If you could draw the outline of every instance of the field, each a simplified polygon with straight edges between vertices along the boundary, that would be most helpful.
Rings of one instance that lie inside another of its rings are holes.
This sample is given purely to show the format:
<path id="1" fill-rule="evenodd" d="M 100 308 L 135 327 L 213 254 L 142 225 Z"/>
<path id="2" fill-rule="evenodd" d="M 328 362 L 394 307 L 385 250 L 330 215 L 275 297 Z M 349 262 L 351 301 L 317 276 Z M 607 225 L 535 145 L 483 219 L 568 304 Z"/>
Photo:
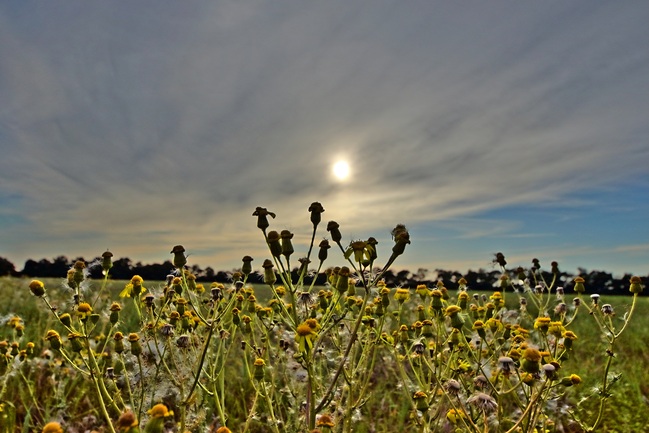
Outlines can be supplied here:
<path id="1" fill-rule="evenodd" d="M 189 431 L 216 431 L 225 418 L 231 431 L 306 431 L 299 424 L 309 425 L 309 416 L 300 398 L 324 394 L 325 390 L 304 378 L 303 368 L 319 370 L 309 372 L 326 383 L 337 370 L 346 340 L 340 334 L 351 333 L 353 322 L 336 322 L 330 341 L 320 341 L 322 362 L 307 363 L 299 357 L 311 354 L 311 333 L 303 341 L 286 332 L 274 337 L 275 328 L 256 335 L 257 328 L 246 330 L 246 319 L 235 326 L 229 314 L 211 345 L 215 354 L 205 356 L 201 346 L 207 331 L 185 332 L 195 345 L 176 353 L 170 347 L 149 349 L 153 341 L 161 347 L 161 341 L 140 332 L 142 342 L 146 341 L 144 353 L 135 360 L 124 355 L 101 358 L 99 347 L 110 353 L 113 344 L 106 344 L 106 338 L 118 329 L 125 335 L 141 331 L 137 305 L 117 296 L 130 282 L 109 280 L 100 294 L 101 281 L 85 281 L 83 295 L 100 317 L 91 318 L 102 326 L 89 333 L 89 345 L 95 347 L 97 366 L 84 348 L 69 349 L 64 360 L 45 338 L 49 330 L 58 330 L 64 338 L 68 333 L 47 305 L 30 292 L 30 280 L 0 279 L 1 340 L 7 353 L 2 372 L 0 402 L 1 432 L 40 431 L 47 421 L 58 421 L 70 432 L 109 431 L 105 418 L 116 419 L 126 407 L 136 411 L 141 419 L 155 419 L 145 410 L 163 401 L 176 415 L 167 414 L 157 431 L 167 427 Z M 649 351 L 645 350 L 649 335 L 648 300 L 639 297 L 632 318 L 608 355 L 606 337 L 583 306 L 568 328 L 578 336 L 568 357 L 561 358 L 561 372 L 579 375 L 582 382 L 544 400 L 537 422 L 549 431 L 581 431 L 575 418 L 590 426 L 599 415 L 602 398 L 606 396 L 598 431 L 617 432 L 646 431 L 649 426 L 646 415 L 649 387 Z M 465 387 L 471 372 L 451 372 L 440 387 L 429 387 L 425 406 L 410 398 L 422 376 L 434 381 L 424 369 L 418 377 L 417 364 L 410 361 L 408 372 L 399 365 L 406 352 L 398 352 L 399 342 L 385 344 L 369 353 L 362 347 L 349 355 L 365 370 L 342 369 L 343 384 L 330 397 L 326 412 L 334 418 L 337 427 L 330 426 L 318 413 L 318 427 L 323 431 L 387 432 L 408 431 L 505 431 L 506 421 L 494 428 L 493 421 L 474 416 L 475 423 L 450 422 L 449 412 L 454 409 L 448 384 L 453 377 Z M 376 316 L 384 330 L 393 329 L 392 337 L 399 338 L 399 323 L 415 323 L 417 296 L 414 288 L 388 319 Z M 76 311 L 72 290 L 63 286 L 61 280 L 44 281 L 48 300 L 58 313 Z M 619 330 L 633 300 L 629 297 L 601 297 L 598 305 L 610 304 L 616 313 L 606 318 Z M 275 297 L 269 286 L 247 288 L 246 297 L 254 291 L 257 313 Z M 114 327 L 108 322 L 112 300 L 124 301 L 119 320 Z M 518 294 L 506 293 L 508 310 L 518 311 Z M 193 370 L 198 362 L 204 363 L 205 380 L 195 382 Z M 144 282 L 158 298 L 166 283 Z M 448 355 L 456 370 L 476 368 Z M 369 339 L 373 334 L 365 322 L 359 332 L 359 340 Z M 106 379 L 100 383 L 95 376 L 81 373 L 101 368 Z M 292 347 L 271 355 L 271 342 Z M 467 312 L 462 330 L 469 335 L 472 322 Z M 534 431 L 533 424 L 507 425 L 526 431 Z M 612 354 L 606 388 L 602 385 L 605 369 Z M 255 307 L 248 309 L 244 301 L 240 309 L 254 317 Z M 536 298 L 556 303 L 554 293 Z M 117 424 L 118 431 L 134 431 L 134 427 Z M 537 314 L 533 305 L 527 307 L 532 320 Z M 394 307 L 397 294 L 393 288 L 390 295 Z M 141 375 L 155 377 L 147 382 L 139 380 Z M 542 423 L 543 412 L 554 414 Z M 438 340 L 439 357 L 446 356 Z M 361 396 L 353 407 L 346 402 Z M 108 393 L 99 400 L 102 385 Z M 589 304 L 591 299 L 585 294 L 582 302 Z M 72 340 L 62 338 L 65 348 Z M 450 306 L 457 292 L 451 292 Z M 119 394 L 121 402 L 110 397 Z M 498 400 L 503 408 L 509 402 Z M 410 303 L 412 313 L 405 314 Z"/>

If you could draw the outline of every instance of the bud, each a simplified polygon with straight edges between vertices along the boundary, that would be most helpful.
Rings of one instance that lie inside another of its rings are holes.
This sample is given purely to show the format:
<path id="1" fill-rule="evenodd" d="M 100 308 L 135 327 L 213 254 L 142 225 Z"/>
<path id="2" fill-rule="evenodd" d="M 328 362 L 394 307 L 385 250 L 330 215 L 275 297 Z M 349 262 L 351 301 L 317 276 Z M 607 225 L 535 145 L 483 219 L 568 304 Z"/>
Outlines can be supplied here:
<path id="1" fill-rule="evenodd" d="M 328 251 L 327 251 L 330 247 L 328 240 L 324 239 L 320 242 L 319 247 L 318 259 L 321 261 L 319 262 L 323 262 L 327 259 L 328 253 Z"/>
<path id="2" fill-rule="evenodd" d="M 112 261 L 113 253 L 109 251 L 105 251 L 102 255 L 102 268 L 105 273 L 108 273 L 109 271 L 112 267 L 113 266 Z"/>
<path id="3" fill-rule="evenodd" d="M 250 256 L 244 256 L 242 260 L 243 261 L 242 270 L 241 270 L 244 275 L 247 276 L 252 272 L 252 268 L 251 263 L 254 259 Z"/>
<path id="4" fill-rule="evenodd" d="M 254 367 L 253 376 L 256 380 L 261 381 L 264 379 L 265 373 L 265 361 L 261 358 L 257 358 L 254 362 Z"/>
<path id="5" fill-rule="evenodd" d="M 280 234 L 281 240 L 281 253 L 288 259 L 290 255 L 294 253 L 294 249 L 292 243 L 292 238 L 295 235 L 288 230 L 282 230 Z"/>
<path id="6" fill-rule="evenodd" d="M 170 254 L 174 254 L 173 263 L 176 268 L 181 269 L 186 265 L 187 261 L 186 257 L 184 254 L 185 250 L 183 246 L 181 245 L 175 245 L 170 253 Z"/>
<path id="7" fill-rule="evenodd" d="M 310 218 L 315 230 L 315 228 L 321 221 L 321 215 L 325 210 L 321 204 L 321 203 L 317 202 L 313 202 L 307 210 L 311 213 Z"/>
<path id="8" fill-rule="evenodd" d="M 507 262 L 506 262 L 504 254 L 500 252 L 499 252 L 495 254 L 495 256 L 494 263 L 498 263 L 500 266 L 504 268 L 506 266 Z"/>
<path id="9" fill-rule="evenodd" d="M 397 224 L 397 226 L 391 231 L 395 244 L 392 249 L 393 255 L 395 257 L 402 254 L 405 250 L 406 245 L 411 243 L 409 233 L 406 228 L 404 224 Z"/>
<path id="10" fill-rule="evenodd" d="M 348 266 L 344 266 L 340 268 L 338 279 L 336 286 L 336 290 L 340 293 L 345 293 L 349 288 L 349 282 L 350 270 Z"/>
<path id="11" fill-rule="evenodd" d="M 341 232 L 340 232 L 339 228 L 339 224 L 335 221 L 329 221 L 327 225 L 327 231 L 330 232 L 331 237 L 333 241 L 339 244 L 342 238 Z"/>
<path id="12" fill-rule="evenodd" d="M 630 279 L 630 286 L 629 291 L 634 294 L 638 294 L 642 292 L 643 290 L 642 281 L 640 277 L 636 276 L 632 276 Z"/>
<path id="13" fill-rule="evenodd" d="M 139 336 L 135 333 L 130 333 L 128 337 L 128 340 L 130 344 L 131 350 L 131 352 L 134 356 L 139 357 L 142 353 L 142 348 L 139 342 Z"/>
<path id="14" fill-rule="evenodd" d="M 71 348 L 73 352 L 79 352 L 83 349 L 83 345 L 81 339 L 82 339 L 82 335 L 77 333 L 69 333 L 68 336 L 68 340 L 71 344 Z"/>
<path id="15" fill-rule="evenodd" d="M 415 402 L 416 409 L 423 412 L 429 409 L 428 397 L 426 393 L 422 391 L 418 391 L 414 393 L 413 398 Z"/>
<path id="16" fill-rule="evenodd" d="M 29 283 L 29 288 L 33 295 L 37 296 L 38 297 L 42 297 L 45 293 L 45 289 L 44 284 L 42 281 L 38 280 L 32 280 L 30 284 Z"/>
<path id="17" fill-rule="evenodd" d="M 119 354 L 123 353 L 124 352 L 123 335 L 121 332 L 116 332 L 113 337 L 114 343 L 114 351 Z"/>
<path id="18" fill-rule="evenodd" d="M 269 214 L 272 218 L 276 218 L 276 214 L 267 210 L 266 208 L 261 207 L 257 207 L 251 216 L 257 216 L 257 227 L 265 232 L 265 230 L 269 227 L 269 223 L 267 217 Z"/>
<path id="19" fill-rule="evenodd" d="M 61 338 L 57 331 L 51 330 L 49 330 L 46 335 L 45 339 L 49 341 L 50 345 L 53 350 L 59 350 L 61 347 Z"/>
<path id="20" fill-rule="evenodd" d="M 583 277 L 578 276 L 573 280 L 575 284 L 574 289 L 578 294 L 584 293 L 585 291 L 584 283 L 585 281 Z"/>
<path id="21" fill-rule="evenodd" d="M 276 276 L 274 271 L 273 270 L 274 265 L 270 259 L 266 259 L 263 263 L 262 266 L 264 269 L 264 283 L 269 285 L 273 285 L 276 281 Z"/>
<path id="22" fill-rule="evenodd" d="M 270 231 L 267 236 L 267 243 L 269 247 L 272 257 L 279 257 L 282 253 L 282 247 L 280 243 L 280 234 L 276 231 Z"/>
<path id="23" fill-rule="evenodd" d="M 118 302 L 113 302 L 110 307 L 110 312 L 111 310 L 110 317 L 110 323 L 114 325 L 119 321 L 119 311 L 121 311 L 121 306 Z"/>

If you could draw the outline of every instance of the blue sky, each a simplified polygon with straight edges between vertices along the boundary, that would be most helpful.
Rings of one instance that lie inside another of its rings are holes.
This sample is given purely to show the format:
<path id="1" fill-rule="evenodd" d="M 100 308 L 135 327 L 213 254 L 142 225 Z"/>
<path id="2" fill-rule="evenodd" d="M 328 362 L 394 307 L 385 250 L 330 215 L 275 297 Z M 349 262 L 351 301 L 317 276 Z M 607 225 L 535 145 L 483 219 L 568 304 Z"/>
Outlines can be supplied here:
<path id="1" fill-rule="evenodd" d="M 315 200 L 325 205 L 324 221 L 339 221 L 345 241 L 372 235 L 379 239 L 379 256 L 389 256 L 389 230 L 398 222 L 410 227 L 412 244 L 396 267 L 459 270 L 489 268 L 493 253 L 503 251 L 512 265 L 528 266 L 535 256 L 544 264 L 556 259 L 564 270 L 575 272 L 577 267 L 646 275 L 649 271 L 649 64 L 649 4 L 645 1 L 606 2 L 578 1 L 513 2 L 377 1 L 333 0 L 325 2 L 277 1 L 144 1 L 126 4 L 94 1 L 55 3 L 3 2 L 0 9 L 0 253 L 21 268 L 26 258 L 96 257 L 108 247 L 115 255 L 147 263 L 168 260 L 171 246 L 183 243 L 194 263 L 219 269 L 236 268 L 244 255 L 253 255 L 258 266 L 268 254 L 251 212 L 259 205 L 278 213 L 271 228 L 294 230 L 297 250 L 304 249 L 310 231 L 307 208 Z M 330 169 L 338 159 L 348 160 L 352 173 L 346 181 L 335 180 Z"/>

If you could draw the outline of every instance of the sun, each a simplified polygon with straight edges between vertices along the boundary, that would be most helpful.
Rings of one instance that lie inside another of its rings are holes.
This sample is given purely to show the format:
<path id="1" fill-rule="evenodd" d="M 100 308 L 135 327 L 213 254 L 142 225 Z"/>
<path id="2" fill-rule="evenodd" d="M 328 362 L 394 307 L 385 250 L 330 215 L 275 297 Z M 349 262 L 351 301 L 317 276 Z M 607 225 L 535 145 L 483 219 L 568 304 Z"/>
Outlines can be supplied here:
<path id="1" fill-rule="evenodd" d="M 349 177 L 350 173 L 350 167 L 347 161 L 341 160 L 335 163 L 332 168 L 333 173 L 336 178 L 341 181 L 345 180 Z"/>

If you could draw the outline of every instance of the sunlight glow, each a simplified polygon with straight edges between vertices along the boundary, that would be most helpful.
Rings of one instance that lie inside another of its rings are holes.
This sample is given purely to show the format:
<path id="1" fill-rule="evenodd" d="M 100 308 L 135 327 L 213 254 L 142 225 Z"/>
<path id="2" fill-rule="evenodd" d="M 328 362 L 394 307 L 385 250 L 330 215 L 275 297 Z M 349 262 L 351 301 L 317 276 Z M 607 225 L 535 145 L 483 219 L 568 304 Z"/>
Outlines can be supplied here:
<path id="1" fill-rule="evenodd" d="M 349 176 L 350 172 L 350 166 L 346 161 L 342 160 L 336 162 L 333 166 L 332 170 L 334 175 L 338 180 L 342 181 L 346 180 Z"/>

